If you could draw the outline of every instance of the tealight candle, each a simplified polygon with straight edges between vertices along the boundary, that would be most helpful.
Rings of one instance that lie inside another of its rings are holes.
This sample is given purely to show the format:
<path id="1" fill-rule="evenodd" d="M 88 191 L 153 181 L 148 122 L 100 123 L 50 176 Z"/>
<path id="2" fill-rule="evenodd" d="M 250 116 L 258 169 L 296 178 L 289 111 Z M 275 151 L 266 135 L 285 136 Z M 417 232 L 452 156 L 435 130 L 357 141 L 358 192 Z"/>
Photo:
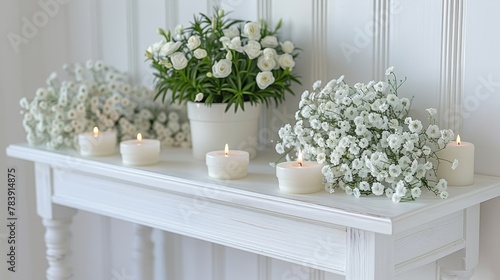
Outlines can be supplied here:
<path id="1" fill-rule="evenodd" d="M 98 127 L 94 127 L 92 132 L 82 133 L 78 135 L 78 142 L 80 154 L 83 156 L 104 156 L 114 154 L 115 152 L 117 137 L 115 131 L 99 131 Z"/>
<path id="2" fill-rule="evenodd" d="M 120 143 L 120 152 L 122 156 L 122 162 L 127 165 L 149 165 L 157 163 L 159 161 L 160 145 L 160 141 L 153 139 L 142 139 L 141 133 L 137 133 L 137 140 L 130 140 L 124 141 Z"/>
<path id="3" fill-rule="evenodd" d="M 461 141 L 458 134 L 456 141 L 450 141 L 444 149 L 437 152 L 437 156 L 441 159 L 439 165 L 437 173 L 438 178 L 444 178 L 450 186 L 461 186 L 472 185 L 474 181 L 474 145 L 471 143 Z M 452 163 L 456 160 L 458 160 L 458 166 L 454 169 L 452 169 Z"/>
<path id="4" fill-rule="evenodd" d="M 276 175 L 278 179 L 280 190 L 287 193 L 304 194 L 318 192 L 323 188 L 323 175 L 321 171 L 323 166 L 315 162 L 302 160 L 301 152 L 299 151 L 298 159 L 297 162 L 285 162 L 279 163 L 276 167 Z"/>
<path id="5" fill-rule="evenodd" d="M 249 152 L 240 150 L 229 150 L 228 146 L 226 143 L 224 151 L 213 151 L 206 153 L 206 163 L 208 170 L 208 175 L 213 178 L 222 179 L 239 179 L 247 176 L 249 161 Z"/>

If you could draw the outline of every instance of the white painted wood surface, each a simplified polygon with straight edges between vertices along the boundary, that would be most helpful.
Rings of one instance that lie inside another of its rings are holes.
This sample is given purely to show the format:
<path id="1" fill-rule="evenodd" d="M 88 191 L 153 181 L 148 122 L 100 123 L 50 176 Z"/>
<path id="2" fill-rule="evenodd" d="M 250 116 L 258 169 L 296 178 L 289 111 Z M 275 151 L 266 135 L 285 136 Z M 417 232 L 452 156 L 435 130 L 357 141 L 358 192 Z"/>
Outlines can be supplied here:
<path id="1" fill-rule="evenodd" d="M 384 197 L 354 198 L 343 193 L 332 195 L 323 191 L 310 195 L 293 195 L 280 193 L 274 169 L 267 164 L 274 158 L 273 153 L 264 153 L 251 162 L 248 176 L 243 180 L 223 181 L 208 177 L 204 162 L 192 159 L 189 149 L 168 149 L 161 154 L 161 161 L 157 165 L 136 168 L 123 165 L 119 155 L 97 158 L 82 158 L 74 150 L 54 152 L 25 145 L 12 145 L 6 150 L 9 156 L 32 161 L 37 164 L 37 186 L 40 199 L 49 200 L 41 204 L 55 211 L 44 223 L 50 236 L 62 236 L 55 240 L 47 238 L 50 280 L 69 278 L 70 270 L 59 261 L 68 250 L 65 246 L 57 247 L 58 243 L 64 245 L 67 238 L 66 217 L 69 207 L 136 223 L 132 259 L 137 268 L 134 272 L 141 279 L 152 279 L 153 250 L 151 239 L 151 227 L 194 238 L 340 275 L 345 275 L 347 280 L 371 280 L 394 279 L 396 273 L 429 263 L 464 248 L 467 264 L 463 269 L 472 269 L 477 262 L 478 203 L 500 196 L 500 177 L 476 176 L 474 186 L 449 189 L 450 199 L 442 200 L 427 191 L 417 202 L 396 204 Z M 212 247 L 212 257 L 224 255 L 215 251 L 219 247 Z M 213 278 L 222 275 L 220 271 L 212 270 Z M 322 277 L 314 271 L 312 277 Z M 59 249 L 54 254 L 54 245 Z"/>

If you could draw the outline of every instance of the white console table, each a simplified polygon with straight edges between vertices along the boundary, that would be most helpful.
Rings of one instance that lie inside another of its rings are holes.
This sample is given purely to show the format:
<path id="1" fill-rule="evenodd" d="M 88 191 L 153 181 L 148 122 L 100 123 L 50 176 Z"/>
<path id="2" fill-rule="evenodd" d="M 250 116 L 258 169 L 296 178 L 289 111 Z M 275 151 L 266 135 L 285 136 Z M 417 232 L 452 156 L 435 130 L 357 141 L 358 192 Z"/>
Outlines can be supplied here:
<path id="1" fill-rule="evenodd" d="M 72 271 L 65 261 L 69 251 L 68 238 L 71 219 L 78 209 L 132 222 L 137 224 L 134 257 L 139 265 L 139 279 L 145 280 L 152 279 L 151 258 L 151 244 L 146 235 L 154 228 L 176 233 L 346 276 L 346 280 L 390 280 L 400 273 L 429 263 L 462 249 L 465 261 L 460 265 L 458 273 L 465 279 L 470 276 L 478 261 L 479 239 L 479 203 L 500 196 L 500 178 L 476 175 L 474 186 L 449 188 L 449 199 L 442 200 L 426 190 L 418 201 L 395 204 L 388 198 L 375 196 L 356 198 L 339 191 L 333 195 L 323 192 L 306 195 L 293 195 L 280 193 L 274 169 L 268 163 L 278 157 L 274 152 L 261 153 L 250 165 L 248 177 L 239 180 L 225 181 L 209 179 L 204 162 L 193 160 L 190 150 L 173 148 L 162 151 L 160 164 L 143 167 L 129 167 L 123 165 L 119 154 L 98 158 L 82 158 L 74 151 L 52 151 L 21 144 L 8 146 L 7 152 L 9 156 L 35 162 L 37 210 L 46 228 L 45 238 L 48 263 L 47 280 L 70 279 Z"/>

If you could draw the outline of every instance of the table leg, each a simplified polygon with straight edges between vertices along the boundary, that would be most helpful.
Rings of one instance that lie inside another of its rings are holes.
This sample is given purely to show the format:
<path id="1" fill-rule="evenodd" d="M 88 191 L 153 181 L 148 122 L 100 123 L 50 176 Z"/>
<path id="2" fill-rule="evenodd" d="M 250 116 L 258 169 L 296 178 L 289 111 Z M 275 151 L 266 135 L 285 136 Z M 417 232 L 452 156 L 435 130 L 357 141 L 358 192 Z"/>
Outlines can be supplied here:
<path id="1" fill-rule="evenodd" d="M 71 253 L 70 242 L 71 233 L 70 232 L 70 225 L 72 221 L 72 216 L 77 212 L 73 209 L 68 209 L 69 211 L 57 218 L 43 218 L 43 224 L 46 230 L 45 237 L 45 243 L 47 248 L 46 252 L 46 256 L 48 263 L 48 268 L 46 274 L 48 280 L 61 280 L 70 279 L 73 275 L 71 266 L 67 265 L 68 258 Z"/>
<path id="2" fill-rule="evenodd" d="M 353 228 L 349 228 L 347 238 L 347 252 L 346 275 L 346 280 L 394 280 L 394 244 L 392 235 L 384 235 Z"/>
<path id="3" fill-rule="evenodd" d="M 70 236 L 71 238 L 70 227 L 73 217 L 78 210 L 58 205 L 52 204 L 53 186 L 53 180 L 52 169 L 49 164 L 35 163 L 36 198 L 37 200 L 37 213 L 42 219 L 43 224 L 46 230 L 45 237 L 46 249 L 46 256 L 48 263 L 48 268 L 46 274 L 47 280 L 61 280 L 70 279 L 73 274 L 72 269 L 67 262 L 71 251 L 70 244 Z"/>
<path id="4" fill-rule="evenodd" d="M 132 258 L 133 263 L 135 267 L 135 270 L 133 274 L 135 278 L 133 279 L 153 279 L 153 265 L 154 261 L 153 248 L 153 243 L 151 239 L 152 228 L 145 226 L 136 224 L 134 227 L 134 234 Z"/>

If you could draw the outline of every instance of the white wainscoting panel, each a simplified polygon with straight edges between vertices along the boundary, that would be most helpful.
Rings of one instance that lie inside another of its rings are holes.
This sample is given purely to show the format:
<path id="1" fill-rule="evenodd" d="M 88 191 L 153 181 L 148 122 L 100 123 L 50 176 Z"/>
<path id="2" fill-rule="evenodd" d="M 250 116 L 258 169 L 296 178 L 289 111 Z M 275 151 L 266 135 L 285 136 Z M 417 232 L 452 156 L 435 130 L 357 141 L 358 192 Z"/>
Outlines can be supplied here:
<path id="1" fill-rule="evenodd" d="M 441 65 L 441 44 L 442 4 L 440 1 L 428 0 L 420 1 L 402 1 L 394 2 L 389 21 L 390 23 L 389 66 L 394 65 L 399 79 L 409 78 L 400 90 L 402 96 L 410 98 L 414 96 L 412 111 L 413 116 L 425 121 L 427 117 L 425 110 L 427 108 L 438 108 L 440 92 L 440 84 L 439 80 Z"/>

